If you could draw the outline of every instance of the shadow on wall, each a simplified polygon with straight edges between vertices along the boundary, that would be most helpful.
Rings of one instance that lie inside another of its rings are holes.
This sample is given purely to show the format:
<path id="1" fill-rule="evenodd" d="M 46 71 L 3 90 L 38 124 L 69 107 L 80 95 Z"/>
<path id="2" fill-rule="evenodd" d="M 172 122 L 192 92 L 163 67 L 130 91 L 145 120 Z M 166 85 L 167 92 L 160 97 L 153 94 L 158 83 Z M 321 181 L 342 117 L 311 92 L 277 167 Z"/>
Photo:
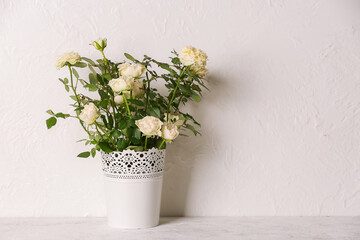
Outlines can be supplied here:
<path id="1" fill-rule="evenodd" d="M 190 131 L 186 134 L 190 137 L 180 136 L 174 144 L 169 144 L 167 148 L 165 168 L 163 183 L 161 210 L 161 216 L 186 216 L 189 211 L 188 206 L 189 195 L 191 192 L 192 177 L 198 166 L 202 168 L 201 172 L 204 172 L 209 164 L 205 164 L 200 160 L 204 159 L 202 156 L 208 156 L 209 151 L 211 150 L 214 139 L 218 139 L 219 133 L 213 128 L 204 127 L 205 120 L 209 118 L 207 108 L 206 106 L 215 104 L 221 100 L 222 93 L 227 92 L 224 88 L 228 88 L 218 76 L 210 75 L 208 78 L 209 83 L 208 84 L 210 91 L 203 91 L 204 99 L 198 104 L 189 104 L 190 106 L 188 112 L 193 115 L 196 120 L 202 124 L 200 131 L 204 136 L 194 136 Z M 204 177 L 203 181 L 207 181 Z M 207 160 L 211 161 L 211 159 L 206 159 Z"/>

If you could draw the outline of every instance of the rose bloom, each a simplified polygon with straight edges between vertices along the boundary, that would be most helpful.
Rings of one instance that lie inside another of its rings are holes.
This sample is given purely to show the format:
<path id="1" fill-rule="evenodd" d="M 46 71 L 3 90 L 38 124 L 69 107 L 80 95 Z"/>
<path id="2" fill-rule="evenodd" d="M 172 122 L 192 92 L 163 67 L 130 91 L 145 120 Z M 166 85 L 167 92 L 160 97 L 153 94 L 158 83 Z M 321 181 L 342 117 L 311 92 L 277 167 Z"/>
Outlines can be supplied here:
<path id="1" fill-rule="evenodd" d="M 145 94 L 144 86 L 144 82 L 140 81 L 134 81 L 133 87 L 132 89 L 133 93 L 132 91 L 132 95 L 135 99 L 135 97 L 139 97 Z"/>
<path id="2" fill-rule="evenodd" d="M 162 129 L 162 138 L 163 138 L 168 141 L 171 141 L 175 139 L 179 134 L 178 128 L 175 124 L 168 122 L 167 122 L 163 124 Z"/>
<path id="3" fill-rule="evenodd" d="M 91 45 L 92 45 L 98 50 L 104 50 L 104 49 L 107 45 L 107 39 L 105 38 L 98 38 L 98 39 L 92 42 Z"/>
<path id="4" fill-rule="evenodd" d="M 58 58 L 56 64 L 56 68 L 59 69 L 63 67 L 67 62 L 73 65 L 76 63 L 81 61 L 81 58 L 79 54 L 75 52 L 71 51 L 73 52 L 66 53 Z"/>
<path id="5" fill-rule="evenodd" d="M 165 114 L 165 120 L 166 122 L 170 122 L 174 124 L 178 127 L 180 127 L 184 124 L 184 120 L 182 119 L 180 119 L 180 117 L 183 118 L 181 114 L 168 114 L 169 120 L 167 118 L 167 114 Z"/>
<path id="6" fill-rule="evenodd" d="M 152 116 L 147 116 L 139 120 L 136 120 L 135 123 L 143 134 L 149 136 L 158 135 L 156 136 L 161 136 L 161 127 L 163 124 L 160 119 L 157 118 Z"/>
<path id="7" fill-rule="evenodd" d="M 84 123 L 89 125 L 95 122 L 95 121 L 99 116 L 98 112 L 98 108 L 93 104 L 95 103 L 90 103 L 86 105 L 85 105 L 83 110 L 81 112 L 79 116 L 79 117 Z"/>
<path id="8" fill-rule="evenodd" d="M 140 81 L 137 81 L 135 80 L 132 86 L 132 96 L 133 98 L 140 97 L 145 94 L 144 86 L 144 82 Z M 125 91 L 127 92 L 124 92 L 126 98 L 130 98 L 130 91 Z"/>
<path id="9" fill-rule="evenodd" d="M 127 90 L 130 90 L 132 87 L 134 80 L 132 77 L 121 76 L 117 79 L 114 79 L 110 80 L 108 84 L 112 89 L 115 92 L 119 92 Z"/>
<path id="10" fill-rule="evenodd" d="M 205 67 L 204 67 L 194 64 L 195 65 L 191 65 L 190 70 L 196 74 L 201 77 L 205 77 L 208 72 L 208 69 Z"/>
<path id="11" fill-rule="evenodd" d="M 206 66 L 207 60 L 208 57 L 207 57 L 206 53 L 201 50 L 202 49 L 197 49 L 191 46 L 185 46 L 180 52 L 178 57 L 184 66 L 188 66 L 194 64 L 198 65 L 203 67 Z"/>
<path id="12" fill-rule="evenodd" d="M 116 104 L 122 104 L 124 101 L 123 97 L 124 96 L 118 95 L 114 97 L 114 100 Z"/>
<path id="13" fill-rule="evenodd" d="M 146 72 L 146 70 L 145 66 L 139 63 L 133 63 L 131 64 L 127 63 L 123 63 L 118 66 L 118 69 L 121 76 L 125 76 L 132 77 L 134 78 L 139 77 Z"/>

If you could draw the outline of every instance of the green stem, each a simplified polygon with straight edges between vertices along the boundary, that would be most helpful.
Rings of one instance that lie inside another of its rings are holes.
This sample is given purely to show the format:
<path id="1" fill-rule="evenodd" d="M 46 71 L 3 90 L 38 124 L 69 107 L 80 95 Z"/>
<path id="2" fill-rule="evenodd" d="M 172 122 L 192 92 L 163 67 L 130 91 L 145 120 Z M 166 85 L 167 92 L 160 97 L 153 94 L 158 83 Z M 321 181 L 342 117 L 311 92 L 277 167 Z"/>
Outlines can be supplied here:
<path id="1" fill-rule="evenodd" d="M 109 67 L 107 58 L 105 56 L 103 51 L 101 51 L 103 58 L 105 64 L 110 75 L 110 68 Z"/>
<path id="2" fill-rule="evenodd" d="M 95 121 L 94 123 L 97 129 L 99 128 L 103 133 L 104 134 L 108 133 L 107 132 L 107 131 L 103 129 L 101 125 L 97 122 Z"/>
<path id="3" fill-rule="evenodd" d="M 181 101 L 183 97 L 183 96 L 181 96 L 178 103 L 177 107 L 179 110 L 180 103 L 181 105 Z"/>
<path id="4" fill-rule="evenodd" d="M 145 144 L 144 149 L 146 152 L 147 148 L 147 143 L 148 137 L 147 135 L 145 139 Z"/>
<path id="5" fill-rule="evenodd" d="M 114 123 L 115 127 L 117 125 L 116 122 L 117 124 L 116 116 L 116 112 L 114 104 L 115 105 L 114 95 L 112 95 L 112 100 L 111 104 L 113 111 L 113 113 L 114 117 L 113 115 Z"/>
<path id="6" fill-rule="evenodd" d="M 159 147 L 159 151 L 160 150 L 162 146 L 165 142 L 165 138 L 160 145 Z"/>
<path id="7" fill-rule="evenodd" d="M 146 71 L 147 86 L 146 90 L 146 94 L 145 109 L 145 114 L 147 111 L 148 103 L 149 99 L 150 83 L 150 81 L 148 77 L 148 73 Z"/>
<path id="8" fill-rule="evenodd" d="M 70 64 L 68 64 L 68 66 L 70 73 L 71 85 L 71 89 L 72 89 L 77 101 L 78 105 L 78 107 L 81 107 L 81 105 L 80 101 L 76 92 L 76 88 L 74 87 L 73 80 L 73 75 L 72 70 Z M 79 115 L 77 111 L 76 110 L 77 118 L 78 118 L 80 123 L 82 127 L 88 134 L 90 137 L 90 133 L 89 132 L 85 127 L 82 122 L 79 118 Z"/>
<path id="9" fill-rule="evenodd" d="M 104 62 L 106 67 L 105 71 L 106 73 L 106 69 L 111 76 L 111 73 L 107 58 L 106 58 L 104 53 L 101 49 L 100 51 L 103 57 Z M 112 102 L 110 104 L 113 110 L 113 115 L 115 116 L 113 116 L 115 127 L 116 125 L 116 118 L 115 114 L 116 114 L 114 101 L 114 97 L 112 94 Z M 109 93 L 108 90 L 107 92 Z"/>
<path id="10" fill-rule="evenodd" d="M 176 86 L 173 92 L 172 97 L 169 103 L 167 113 L 167 118 L 168 120 L 169 111 L 170 113 L 170 108 L 174 99 L 176 92 L 179 86 L 180 80 L 180 76 L 177 81 Z"/>
<path id="11" fill-rule="evenodd" d="M 127 108 L 128 114 L 131 120 L 132 117 L 129 107 L 127 100 L 127 99 L 124 93 L 123 94 L 123 98 Z"/>
<path id="12" fill-rule="evenodd" d="M 74 87 L 73 80 L 73 75 L 72 70 L 70 66 L 70 64 L 68 64 L 69 71 L 70 71 L 71 87 L 74 93 L 79 107 L 81 106 L 78 96 L 76 92 L 76 88 Z"/>
<path id="13" fill-rule="evenodd" d="M 96 123 L 95 124 L 96 130 L 100 136 L 103 135 L 99 130 L 99 129 Z"/>

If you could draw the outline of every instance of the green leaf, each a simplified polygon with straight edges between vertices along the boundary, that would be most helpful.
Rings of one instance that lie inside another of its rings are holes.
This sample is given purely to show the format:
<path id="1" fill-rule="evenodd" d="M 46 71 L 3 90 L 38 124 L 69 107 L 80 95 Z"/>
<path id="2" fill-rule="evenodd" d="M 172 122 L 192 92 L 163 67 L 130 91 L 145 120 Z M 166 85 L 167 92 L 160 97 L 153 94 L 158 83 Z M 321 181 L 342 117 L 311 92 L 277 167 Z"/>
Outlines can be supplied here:
<path id="1" fill-rule="evenodd" d="M 65 89 L 68 93 L 69 91 L 70 90 L 68 85 L 63 85 L 65 86 Z"/>
<path id="2" fill-rule="evenodd" d="M 197 94 L 194 92 L 191 94 L 192 99 L 197 102 L 200 102 L 201 101 L 201 97 Z"/>
<path id="3" fill-rule="evenodd" d="M 105 109 L 107 108 L 108 104 L 108 100 L 103 100 L 99 102 L 99 106 Z"/>
<path id="4" fill-rule="evenodd" d="M 82 62 L 78 62 L 76 63 L 72 66 L 83 68 L 87 66 L 87 64 Z"/>
<path id="5" fill-rule="evenodd" d="M 102 77 L 108 80 L 111 80 L 112 78 L 110 74 L 108 73 L 104 74 L 103 73 Z"/>
<path id="6" fill-rule="evenodd" d="M 108 115 L 108 128 L 111 129 L 113 128 L 113 120 L 112 115 Z"/>
<path id="7" fill-rule="evenodd" d="M 49 110 L 46 111 L 47 113 L 51 115 L 55 115 L 53 111 L 49 109 Z"/>
<path id="8" fill-rule="evenodd" d="M 120 131 L 116 129 L 110 134 L 114 137 L 117 138 L 121 136 L 122 135 Z"/>
<path id="9" fill-rule="evenodd" d="M 90 72 L 89 77 L 90 83 L 95 85 L 97 82 L 93 74 L 91 73 Z"/>
<path id="10" fill-rule="evenodd" d="M 141 143 L 141 133 L 139 129 L 137 128 L 129 128 L 128 131 L 128 135 L 130 138 L 131 142 L 135 145 L 140 145 Z M 130 129 L 132 130 L 129 130 Z"/>
<path id="11" fill-rule="evenodd" d="M 133 128 L 137 128 L 137 124 L 136 126 L 135 121 L 134 119 L 130 119 L 132 120 L 128 120 L 130 121 L 128 122 L 130 126 L 135 127 Z"/>
<path id="12" fill-rule="evenodd" d="M 96 74 L 96 77 L 98 81 L 101 85 L 104 85 L 104 81 L 101 75 L 100 74 Z"/>
<path id="13" fill-rule="evenodd" d="M 86 88 L 88 88 L 89 91 L 97 91 L 98 89 L 96 85 L 92 84 L 87 84 L 83 86 Z"/>
<path id="14" fill-rule="evenodd" d="M 189 95 L 193 93 L 193 92 L 189 87 L 185 85 L 179 84 L 179 88 L 180 88 L 182 92 L 189 94 Z"/>
<path id="15" fill-rule="evenodd" d="M 69 97 L 75 101 L 77 101 L 77 100 L 76 96 L 72 95 Z"/>
<path id="16" fill-rule="evenodd" d="M 105 126 L 109 125 L 108 124 L 108 123 L 105 116 L 103 115 L 101 115 L 101 119 L 102 119 Z"/>
<path id="17" fill-rule="evenodd" d="M 123 138 L 122 138 L 118 140 L 117 145 L 118 150 L 121 151 L 125 149 L 127 145 L 127 143 L 125 139 Z"/>
<path id="18" fill-rule="evenodd" d="M 135 99 L 128 99 L 129 102 L 139 106 L 144 106 L 144 103 L 142 101 Z"/>
<path id="19" fill-rule="evenodd" d="M 160 119 L 160 109 L 156 107 L 152 107 L 154 108 L 150 108 L 149 111 L 150 115 L 156 117 Z"/>
<path id="20" fill-rule="evenodd" d="M 136 61 L 130 54 L 126 53 L 124 53 L 125 57 L 130 60 L 134 62 Z"/>
<path id="21" fill-rule="evenodd" d="M 105 152 L 108 153 L 113 152 L 113 148 L 112 150 L 110 146 L 107 142 L 101 142 L 98 144 L 101 149 Z"/>
<path id="22" fill-rule="evenodd" d="M 141 132 L 138 128 L 134 128 L 136 129 L 133 131 L 133 138 L 140 140 L 141 138 Z"/>
<path id="23" fill-rule="evenodd" d="M 69 82 L 70 81 L 66 78 L 64 78 L 63 82 L 65 83 L 63 84 L 68 84 Z"/>
<path id="24" fill-rule="evenodd" d="M 89 64 L 88 65 L 89 69 L 91 70 L 94 75 L 96 75 L 97 74 L 93 67 Z"/>
<path id="25" fill-rule="evenodd" d="M 177 76 L 177 75 L 176 71 L 169 67 L 169 65 L 164 63 L 157 63 L 159 67 L 163 68 L 163 69 L 167 70 L 172 74 Z"/>
<path id="26" fill-rule="evenodd" d="M 119 127 L 117 127 L 121 130 L 127 127 L 127 122 L 125 120 L 121 120 L 119 123 Z"/>
<path id="27" fill-rule="evenodd" d="M 201 92 L 201 89 L 198 85 L 194 84 L 191 86 L 192 89 L 197 91 L 200 92 Z"/>
<path id="28" fill-rule="evenodd" d="M 142 146 L 128 146 L 127 149 L 131 149 L 137 152 L 143 151 L 144 150 Z"/>
<path id="29" fill-rule="evenodd" d="M 139 152 L 144 150 L 145 149 L 141 146 L 135 146 L 133 149 L 134 151 Z"/>
<path id="30" fill-rule="evenodd" d="M 90 156 L 90 152 L 86 151 L 88 152 L 83 152 L 77 155 L 77 157 L 84 158 L 88 158 Z"/>
<path id="31" fill-rule="evenodd" d="M 46 124 L 48 129 L 49 129 L 57 123 L 57 119 L 54 117 L 50 117 L 50 118 L 46 120 Z"/>
<path id="32" fill-rule="evenodd" d="M 85 108 L 82 106 L 75 108 L 74 111 L 80 111 Z"/>
<path id="33" fill-rule="evenodd" d="M 156 97 L 156 93 L 152 92 L 150 92 L 149 95 L 150 99 L 154 99 Z"/>
<path id="34" fill-rule="evenodd" d="M 174 64 L 180 64 L 181 63 L 179 59 L 180 58 L 175 57 L 177 58 L 174 58 L 170 61 Z"/>
<path id="35" fill-rule="evenodd" d="M 126 136 L 129 138 L 131 138 L 133 130 L 133 128 L 129 127 L 126 129 Z"/>
<path id="36" fill-rule="evenodd" d="M 102 100 L 108 99 L 109 97 L 103 90 L 99 89 L 98 92 Z"/>
<path id="37" fill-rule="evenodd" d="M 91 156 L 94 158 L 96 154 L 96 148 L 92 148 L 91 151 Z"/>
<path id="38" fill-rule="evenodd" d="M 75 70 L 77 69 L 72 68 L 72 71 L 75 77 L 78 78 L 79 78 L 79 75 L 77 71 Z"/>
<path id="39" fill-rule="evenodd" d="M 94 62 L 90 59 L 85 57 L 81 57 L 82 60 L 84 60 L 89 63 L 93 65 L 96 65 L 95 62 Z"/>
<path id="40" fill-rule="evenodd" d="M 64 118 L 64 119 L 70 116 L 69 114 L 64 114 L 60 112 L 61 113 L 57 113 L 55 116 L 58 118 Z"/>
<path id="41" fill-rule="evenodd" d="M 189 125 L 191 124 L 187 124 L 184 126 L 193 132 L 195 136 L 198 134 L 202 135 L 193 127 L 195 126 Z"/>

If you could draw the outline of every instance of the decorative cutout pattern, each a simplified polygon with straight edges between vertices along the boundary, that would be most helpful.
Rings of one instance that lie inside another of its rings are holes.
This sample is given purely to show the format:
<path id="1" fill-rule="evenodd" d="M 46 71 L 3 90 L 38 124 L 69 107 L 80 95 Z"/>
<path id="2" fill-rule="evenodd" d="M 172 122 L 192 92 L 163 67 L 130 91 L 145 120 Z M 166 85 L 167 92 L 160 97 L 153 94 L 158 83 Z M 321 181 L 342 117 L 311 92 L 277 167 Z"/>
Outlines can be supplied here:
<path id="1" fill-rule="evenodd" d="M 161 177 L 163 174 L 165 155 L 165 150 L 159 150 L 155 148 L 149 149 L 151 150 L 140 152 L 135 152 L 134 150 L 128 149 L 121 152 L 113 152 L 109 153 L 101 152 L 102 160 L 103 171 L 106 176 L 111 178 L 120 179 L 149 179 L 154 178 Z"/>

